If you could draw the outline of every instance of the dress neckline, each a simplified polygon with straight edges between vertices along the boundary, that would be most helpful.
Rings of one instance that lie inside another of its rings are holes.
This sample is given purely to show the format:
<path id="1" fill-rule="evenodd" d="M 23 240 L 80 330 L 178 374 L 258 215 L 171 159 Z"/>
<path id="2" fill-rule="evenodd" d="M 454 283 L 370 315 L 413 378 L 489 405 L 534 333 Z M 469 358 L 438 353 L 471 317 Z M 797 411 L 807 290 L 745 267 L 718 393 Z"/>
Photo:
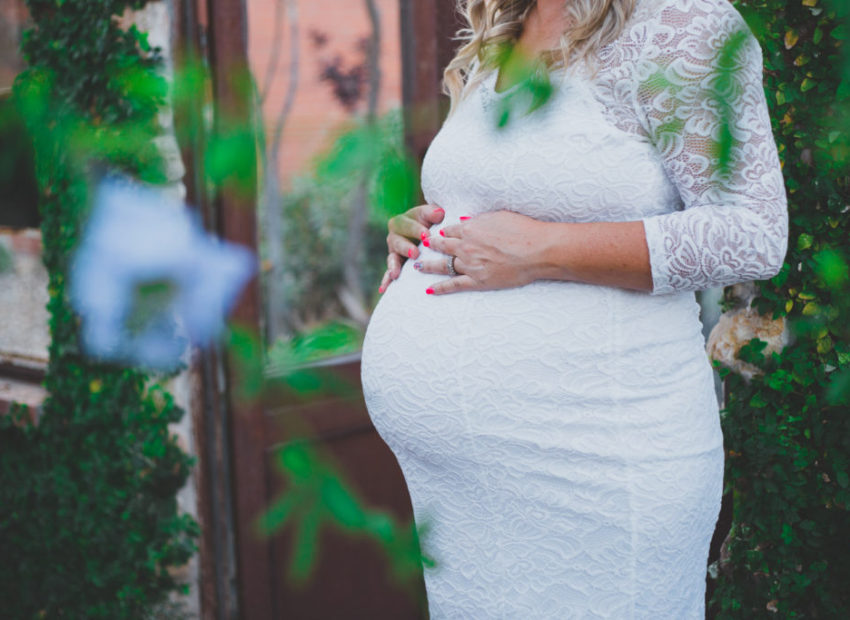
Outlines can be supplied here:
<path id="1" fill-rule="evenodd" d="M 497 90 L 497 85 L 500 72 L 498 68 L 494 68 L 481 84 L 487 92 L 493 98 L 502 98 L 516 91 L 524 82 L 516 82 L 509 87 L 502 90 Z M 549 70 L 549 77 L 552 84 L 555 88 L 562 87 L 568 75 L 577 73 L 576 65 L 571 65 L 568 67 L 559 67 Z"/>
<path id="2" fill-rule="evenodd" d="M 512 85 L 501 90 L 497 89 L 500 74 L 500 70 L 498 67 L 493 70 L 488 78 L 490 89 L 495 95 L 500 96 L 506 95 L 516 90 L 523 82 L 516 82 Z"/>

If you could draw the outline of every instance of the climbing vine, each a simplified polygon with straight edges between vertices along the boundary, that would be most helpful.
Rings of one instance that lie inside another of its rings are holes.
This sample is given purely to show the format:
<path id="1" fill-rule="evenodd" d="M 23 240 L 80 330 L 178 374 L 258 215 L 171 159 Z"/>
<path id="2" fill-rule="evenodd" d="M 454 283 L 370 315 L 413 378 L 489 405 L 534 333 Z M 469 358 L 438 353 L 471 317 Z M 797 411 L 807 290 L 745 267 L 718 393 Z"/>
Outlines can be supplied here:
<path id="1" fill-rule="evenodd" d="M 170 593 L 185 587 L 172 573 L 194 553 L 197 523 L 177 510 L 176 493 L 185 483 L 192 463 L 167 428 L 184 414 L 167 392 L 144 373 L 84 358 L 79 347 L 79 321 L 69 304 L 66 282 L 69 262 L 87 213 L 90 177 L 95 159 L 100 168 L 117 169 L 153 183 L 164 181 L 163 162 L 151 141 L 157 134 L 157 113 L 166 98 L 166 82 L 159 72 L 160 59 L 139 30 L 123 27 L 119 18 L 129 9 L 140 9 L 147 0 L 27 0 L 33 26 L 26 32 L 21 47 L 28 66 L 16 81 L 14 95 L 33 140 L 42 224 L 43 258 L 49 275 L 50 357 L 45 384 L 49 395 L 35 424 L 21 407 L 0 419 L 0 558 L 0 598 L 3 618 L 146 618 L 161 613 Z"/>
<path id="2" fill-rule="evenodd" d="M 727 451 L 726 480 L 733 493 L 734 523 L 728 542 L 728 558 L 723 560 L 711 609 L 721 618 L 840 618 L 850 614 L 850 559 L 846 544 L 850 534 L 850 291 L 847 262 L 850 257 L 850 106 L 850 67 L 847 50 L 850 10 L 842 0 L 741 0 L 736 3 L 762 44 L 765 63 L 765 86 L 783 166 L 789 200 L 790 224 L 789 250 L 781 273 L 761 284 L 754 305 L 763 314 L 787 321 L 793 342 L 780 353 L 765 355 L 765 343 L 754 339 L 739 352 L 742 359 L 760 366 L 764 372 L 750 381 L 725 370 L 728 398 L 722 420 Z"/>

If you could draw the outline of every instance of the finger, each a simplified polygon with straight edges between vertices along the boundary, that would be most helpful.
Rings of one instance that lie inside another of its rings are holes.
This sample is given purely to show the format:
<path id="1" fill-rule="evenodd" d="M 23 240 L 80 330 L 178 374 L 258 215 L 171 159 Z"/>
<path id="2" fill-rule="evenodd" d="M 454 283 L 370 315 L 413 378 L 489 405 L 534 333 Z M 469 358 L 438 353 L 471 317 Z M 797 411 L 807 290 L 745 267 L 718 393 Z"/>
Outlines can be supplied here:
<path id="1" fill-rule="evenodd" d="M 456 225 L 449 225 L 444 227 L 439 230 L 439 235 L 445 237 L 462 238 L 463 234 L 463 224 L 458 224 Z"/>
<path id="2" fill-rule="evenodd" d="M 429 247 L 434 250 L 443 254 L 456 256 L 458 255 L 461 242 L 459 239 L 455 238 L 438 235 L 432 235 L 430 238 L 430 243 Z"/>
<path id="3" fill-rule="evenodd" d="M 475 290 L 478 284 L 470 277 L 466 275 L 459 275 L 459 276 L 444 280 L 433 285 L 426 289 L 426 293 L 432 295 L 441 295 L 459 292 L 469 290 Z"/>
<path id="4" fill-rule="evenodd" d="M 402 263 L 404 257 L 411 258 L 417 258 L 419 255 L 419 249 L 410 240 L 398 234 L 390 233 L 387 238 L 387 244 L 390 254 L 397 253 Z"/>
<path id="5" fill-rule="evenodd" d="M 420 220 L 424 225 L 429 227 L 432 225 L 442 222 L 445 216 L 445 210 L 436 205 L 422 205 L 420 213 L 424 219 Z"/>
<path id="6" fill-rule="evenodd" d="M 394 217 L 389 220 L 388 225 L 389 233 L 401 236 L 410 239 L 420 239 L 423 233 L 427 234 L 428 228 L 415 218 L 410 216 L 409 212 Z"/>
<path id="7" fill-rule="evenodd" d="M 388 224 L 389 232 L 401 235 L 410 239 L 422 239 L 423 233 L 426 234 L 432 225 L 441 222 L 444 218 L 445 213 L 442 208 L 427 204 L 415 207 L 405 212 L 390 219 Z"/>
<path id="8" fill-rule="evenodd" d="M 402 257 L 395 253 L 390 253 L 387 258 L 387 272 L 391 280 L 395 280 L 399 277 L 403 261 Z"/>
<path id="9" fill-rule="evenodd" d="M 382 278 L 381 282 L 379 286 L 379 293 L 383 294 L 387 289 L 387 288 L 392 281 L 391 273 L 388 269 L 384 274 Z"/>
<path id="10" fill-rule="evenodd" d="M 449 275 L 448 264 L 448 259 L 444 259 L 440 260 L 418 261 L 413 263 L 413 268 L 424 273 L 445 275 Z M 456 274 L 460 275 L 464 273 L 460 259 L 455 258 L 453 265 Z"/>

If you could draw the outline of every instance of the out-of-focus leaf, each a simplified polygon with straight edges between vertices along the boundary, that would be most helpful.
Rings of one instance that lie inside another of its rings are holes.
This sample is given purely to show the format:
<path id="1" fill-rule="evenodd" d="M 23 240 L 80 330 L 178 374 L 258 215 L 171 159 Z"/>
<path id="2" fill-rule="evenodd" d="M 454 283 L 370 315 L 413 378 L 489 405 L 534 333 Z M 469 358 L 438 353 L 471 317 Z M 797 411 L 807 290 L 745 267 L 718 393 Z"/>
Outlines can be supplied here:
<path id="1" fill-rule="evenodd" d="M 315 457 L 303 442 L 293 442 L 280 449 L 278 455 L 278 461 L 284 471 L 294 476 L 299 480 L 307 480 L 317 472 Z"/>
<path id="2" fill-rule="evenodd" d="M 268 353 L 268 363 L 267 370 L 275 374 L 282 375 L 294 370 L 303 365 L 323 358 L 355 352 L 360 348 L 362 336 L 359 330 L 355 326 L 339 321 L 333 321 L 314 329 L 295 336 L 288 340 L 278 340 Z"/>
<path id="3" fill-rule="evenodd" d="M 522 116 L 528 115 L 545 105 L 552 97 L 555 89 L 550 80 L 548 69 L 538 61 L 530 59 L 517 51 L 511 50 L 504 55 L 499 64 L 499 76 L 508 85 L 502 93 L 495 111 L 494 125 L 500 129 L 507 127 L 516 113 Z"/>
<path id="4" fill-rule="evenodd" d="M 733 109 L 730 102 L 735 100 L 734 93 L 737 89 L 740 78 L 738 75 L 739 65 L 736 60 L 749 35 L 746 31 L 742 30 L 734 33 L 726 40 L 718 56 L 717 65 L 717 77 L 715 82 L 713 95 L 720 114 L 720 121 L 719 138 L 714 146 L 720 173 L 724 176 L 730 176 L 732 165 L 732 155 L 735 144 L 736 138 L 733 134 L 732 129 L 736 113 Z"/>
<path id="5" fill-rule="evenodd" d="M 4 244 L 0 244 L 0 275 L 12 269 L 14 264 L 13 257 Z"/>
<path id="6" fill-rule="evenodd" d="M 845 286 L 850 278 L 848 265 L 844 258 L 836 251 L 831 249 L 819 252 L 815 257 L 818 274 L 826 285 L 834 289 L 838 289 Z"/>
<path id="7" fill-rule="evenodd" d="M 255 183 L 257 152 L 256 136 L 252 127 L 243 125 L 229 128 L 213 135 L 207 145 L 207 150 L 205 154 L 205 169 L 208 180 L 217 186 L 228 185 L 239 191 L 247 193 L 251 191 Z"/>
<path id="8" fill-rule="evenodd" d="M 356 173 L 364 174 L 373 168 L 381 151 L 381 133 L 373 126 L 363 124 L 344 133 L 338 138 L 329 154 L 319 163 L 319 174 L 343 178 Z"/>
<path id="9" fill-rule="evenodd" d="M 283 474 L 288 478 L 289 490 L 275 502 L 259 522 L 260 529 L 268 534 L 287 523 L 294 531 L 294 550 L 291 562 L 291 576 L 298 582 L 307 578 L 317 559 L 320 531 L 323 525 L 340 527 L 351 534 L 370 537 L 382 546 L 388 554 L 394 574 L 401 579 L 408 579 L 418 574 L 421 564 L 433 565 L 433 561 L 422 557 L 415 524 L 401 525 L 385 512 L 368 510 L 362 506 L 356 495 L 348 488 L 334 468 L 320 458 L 315 449 L 305 441 L 292 441 L 280 449 L 277 456 Z"/>
<path id="10" fill-rule="evenodd" d="M 322 486 L 322 498 L 336 522 L 344 528 L 351 529 L 363 527 L 366 520 L 364 511 L 349 491 L 336 478 L 328 478 Z"/>
<path id="11" fill-rule="evenodd" d="M 262 345 L 256 332 L 250 327 L 244 326 L 233 321 L 228 327 L 227 347 L 235 367 L 235 374 L 238 379 L 236 383 L 236 397 L 241 400 L 253 400 L 258 397 L 264 387 L 263 362 L 263 352 Z"/>
<path id="12" fill-rule="evenodd" d="M 258 524 L 260 532 L 267 535 L 284 526 L 296 509 L 302 506 L 304 499 L 297 492 L 289 492 L 284 494 L 273 503 L 259 519 Z"/>
<path id="13" fill-rule="evenodd" d="M 399 214 L 415 206 L 418 190 L 418 184 L 416 168 L 411 160 L 400 153 L 391 152 L 382 158 L 376 171 L 371 201 L 374 207 L 372 216 L 378 218 L 384 222 L 389 218 Z"/>
<path id="14" fill-rule="evenodd" d="M 319 531 L 323 518 L 322 507 L 317 505 L 306 512 L 303 516 L 295 525 L 294 547 L 291 568 L 292 577 L 297 581 L 303 581 L 308 577 L 318 555 L 319 539 Z"/>

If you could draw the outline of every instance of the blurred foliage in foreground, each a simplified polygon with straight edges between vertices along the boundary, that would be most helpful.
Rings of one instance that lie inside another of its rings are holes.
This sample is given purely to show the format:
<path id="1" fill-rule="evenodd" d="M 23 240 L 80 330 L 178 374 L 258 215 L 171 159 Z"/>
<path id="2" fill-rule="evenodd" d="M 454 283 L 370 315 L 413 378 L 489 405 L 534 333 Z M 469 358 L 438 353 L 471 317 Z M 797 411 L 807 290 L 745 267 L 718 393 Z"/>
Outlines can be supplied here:
<path id="1" fill-rule="evenodd" d="M 282 197 L 283 215 L 284 299 L 278 301 L 286 306 L 290 333 L 295 334 L 309 331 L 339 318 L 363 324 L 356 309 L 351 309 L 345 286 L 345 264 L 351 259 L 349 242 L 351 214 L 360 200 L 364 200 L 366 223 L 362 254 L 364 258 L 358 266 L 359 286 L 374 301 L 378 284 L 386 268 L 386 223 L 389 218 L 414 206 L 419 192 L 415 167 L 408 157 L 403 142 L 403 126 L 400 112 L 393 112 L 372 123 L 360 119 L 341 134 L 329 150 L 316 161 L 311 173 L 295 179 L 292 189 Z"/>
<path id="2" fill-rule="evenodd" d="M 147 181 L 162 181 L 163 162 L 151 141 L 158 131 L 157 115 L 168 86 L 158 72 L 160 60 L 139 31 L 119 28 L 117 16 L 146 4 L 140 0 L 81 0 L 60 2 L 27 1 L 33 24 L 24 36 L 23 51 L 28 67 L 17 79 L 14 97 L 34 145 L 45 264 L 49 275 L 50 359 L 45 385 L 50 395 L 36 424 L 22 406 L 0 419 L 0 558 L 0 615 L 6 618 L 147 618 L 169 606 L 169 594 L 187 588 L 172 573 L 194 554 L 198 524 L 178 510 L 176 495 L 187 479 L 192 463 L 168 429 L 184 415 L 171 396 L 141 371 L 101 363 L 83 356 L 79 344 L 79 323 L 68 301 L 66 273 L 88 209 L 87 158 L 73 146 L 86 126 L 97 158 Z"/>
<path id="3" fill-rule="evenodd" d="M 763 313 L 787 319 L 795 339 L 782 353 L 764 356 L 765 342 L 754 340 L 740 352 L 741 359 L 761 365 L 765 372 L 749 382 L 734 374 L 727 375 L 728 405 L 722 416 L 727 455 L 726 480 L 734 495 L 734 524 L 728 542 L 728 560 L 721 561 L 713 608 L 720 618 L 841 618 L 850 616 L 850 554 L 846 553 L 850 530 L 850 283 L 847 268 L 850 251 L 850 140 L 850 8 L 844 0 L 742 0 L 736 3 L 761 43 L 764 52 L 766 93 L 783 164 L 790 205 L 790 243 L 785 265 L 779 275 L 760 285 L 760 295 L 753 304 Z"/>
<path id="4" fill-rule="evenodd" d="M 370 537 L 379 542 L 389 557 L 394 576 L 400 585 L 409 587 L 418 582 L 422 564 L 434 565 L 430 559 L 420 556 L 418 537 L 427 528 L 418 528 L 412 523 L 403 525 L 384 512 L 366 509 L 342 482 L 338 473 L 328 466 L 306 442 L 292 442 L 276 454 L 280 469 L 289 478 L 290 489 L 279 498 L 262 518 L 261 528 L 270 534 L 291 520 L 296 524 L 295 549 L 291 564 L 291 576 L 298 580 L 306 579 L 315 562 L 321 526 L 337 527 L 352 535 Z"/>

